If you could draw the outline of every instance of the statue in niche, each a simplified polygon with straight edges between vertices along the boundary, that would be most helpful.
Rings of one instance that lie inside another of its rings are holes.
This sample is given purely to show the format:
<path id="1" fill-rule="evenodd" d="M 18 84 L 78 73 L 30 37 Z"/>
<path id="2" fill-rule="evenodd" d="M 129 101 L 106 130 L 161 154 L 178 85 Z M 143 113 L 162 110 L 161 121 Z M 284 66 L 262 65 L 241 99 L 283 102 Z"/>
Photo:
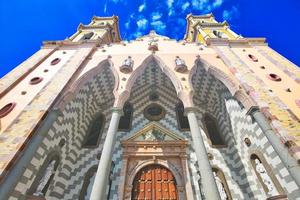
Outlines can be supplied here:
<path id="1" fill-rule="evenodd" d="M 264 185 L 266 186 L 268 190 L 267 194 L 271 196 L 274 196 L 279 194 L 279 193 L 276 188 L 268 174 L 265 168 L 259 159 L 255 158 L 255 169 L 258 173 L 260 176 L 262 180 Z"/>
<path id="2" fill-rule="evenodd" d="M 222 200 L 227 200 L 228 198 L 223 184 L 221 179 L 218 177 L 216 172 L 213 172 L 213 173 L 216 183 L 221 199 Z"/>
<path id="3" fill-rule="evenodd" d="M 56 160 L 52 160 L 47 167 L 42 178 L 40 180 L 38 184 L 38 186 L 36 190 L 33 194 L 35 196 L 44 196 L 45 191 L 43 191 L 45 188 L 48 183 L 49 185 L 49 182 L 51 178 L 54 174 L 55 172 L 55 168 Z"/>
<path id="4" fill-rule="evenodd" d="M 131 57 L 132 56 L 127 56 L 129 57 L 125 59 L 123 63 L 124 67 L 125 66 L 131 67 L 133 65 L 133 61 Z"/>

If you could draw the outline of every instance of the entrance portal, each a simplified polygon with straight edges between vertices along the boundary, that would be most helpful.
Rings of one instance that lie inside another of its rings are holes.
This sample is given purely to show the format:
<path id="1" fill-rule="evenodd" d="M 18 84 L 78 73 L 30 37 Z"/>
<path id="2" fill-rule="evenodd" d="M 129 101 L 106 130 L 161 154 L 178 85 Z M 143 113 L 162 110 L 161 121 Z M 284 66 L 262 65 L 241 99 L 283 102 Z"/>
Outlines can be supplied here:
<path id="1" fill-rule="evenodd" d="M 133 184 L 132 193 L 132 200 L 161 200 L 165 199 L 172 200 L 177 200 L 178 198 L 177 190 L 176 185 L 176 181 L 171 171 L 160 165 L 155 164 L 144 167 L 140 170 L 135 177 Z"/>

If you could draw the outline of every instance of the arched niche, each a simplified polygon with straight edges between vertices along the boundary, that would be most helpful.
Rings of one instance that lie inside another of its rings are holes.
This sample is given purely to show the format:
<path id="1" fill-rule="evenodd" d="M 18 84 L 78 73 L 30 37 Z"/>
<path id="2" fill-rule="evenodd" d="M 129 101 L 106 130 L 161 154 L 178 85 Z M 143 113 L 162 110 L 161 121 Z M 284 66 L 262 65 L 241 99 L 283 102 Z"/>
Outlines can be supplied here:
<path id="1" fill-rule="evenodd" d="M 90 122 L 88 130 L 82 145 L 83 148 L 93 148 L 97 147 L 101 139 L 102 134 L 104 129 L 106 120 L 104 114 L 100 113 L 97 113 Z"/>
<path id="2" fill-rule="evenodd" d="M 122 115 L 119 122 L 118 129 L 120 131 L 130 131 L 132 123 L 133 112 L 134 110 L 133 105 L 129 102 L 125 102 L 124 106 L 123 107 L 123 117 Z"/>
<path id="3" fill-rule="evenodd" d="M 265 193 L 269 200 L 270 199 L 277 199 L 277 197 L 284 199 L 286 198 L 285 192 L 279 182 L 275 176 L 271 167 L 267 162 L 263 155 L 259 152 L 255 152 L 250 155 L 250 161 L 253 169 Z"/>
<path id="4" fill-rule="evenodd" d="M 232 197 L 230 192 L 230 188 L 229 188 L 224 174 L 221 169 L 220 169 L 217 167 L 212 167 L 212 169 L 215 179 L 219 192 L 220 192 L 221 200 L 232 200 Z"/>
<path id="5" fill-rule="evenodd" d="M 97 166 L 92 166 L 86 173 L 84 177 L 84 179 L 82 187 L 80 191 L 79 198 L 79 200 L 89 200 L 93 185 L 95 177 L 97 170 Z"/>
<path id="6" fill-rule="evenodd" d="M 111 59 L 106 59 L 101 61 L 100 61 L 98 65 L 92 68 L 73 81 L 65 90 L 60 96 L 61 96 L 57 101 L 56 105 L 54 106 L 58 108 L 63 111 L 65 107 L 88 82 L 93 80 L 97 75 L 105 74 L 109 74 L 109 77 L 111 77 L 113 83 L 113 88 L 111 92 L 115 98 L 115 95 L 119 85 L 119 78 L 118 73 L 113 66 L 113 63 L 109 60 Z"/>
<path id="7" fill-rule="evenodd" d="M 184 115 L 184 106 L 182 102 L 183 101 L 181 101 L 177 103 L 175 107 L 176 115 L 177 120 L 178 128 L 180 131 L 190 131 L 190 128 L 187 116 Z"/>
<path id="8" fill-rule="evenodd" d="M 218 121 L 217 120 L 214 116 L 208 113 L 204 113 L 202 117 L 202 121 L 204 128 L 204 130 L 208 138 L 209 143 L 212 147 L 216 148 L 220 148 L 227 147 L 227 146 L 222 135 L 221 134 Z"/>
<path id="9" fill-rule="evenodd" d="M 60 159 L 59 152 L 51 152 L 45 160 L 43 164 L 40 168 L 37 174 L 33 183 L 27 193 L 27 196 L 30 200 L 30 198 L 34 198 L 45 199 L 45 197 L 52 182 L 55 175 L 55 173 L 58 167 L 60 162 Z"/>

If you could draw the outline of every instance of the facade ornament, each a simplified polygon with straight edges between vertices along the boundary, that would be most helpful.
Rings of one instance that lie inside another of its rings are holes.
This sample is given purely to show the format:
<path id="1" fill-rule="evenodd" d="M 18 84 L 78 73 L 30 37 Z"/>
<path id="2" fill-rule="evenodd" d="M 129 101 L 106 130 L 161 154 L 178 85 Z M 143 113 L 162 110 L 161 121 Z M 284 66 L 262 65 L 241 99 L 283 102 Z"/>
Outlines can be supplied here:
<path id="1" fill-rule="evenodd" d="M 176 56 L 175 63 L 176 67 L 175 65 L 175 71 L 182 73 L 184 73 L 187 69 L 187 65 L 186 67 L 185 61 L 178 56 Z"/>
<path id="2" fill-rule="evenodd" d="M 38 186 L 36 190 L 33 194 L 35 196 L 44 196 L 43 191 L 53 175 L 54 175 L 55 169 L 56 160 L 52 160 L 47 167 L 43 176 L 40 180 L 38 184 Z"/>
<path id="3" fill-rule="evenodd" d="M 274 184 L 268 174 L 265 168 L 259 159 L 256 158 L 255 161 L 255 169 L 261 178 L 263 183 L 266 187 L 268 191 L 267 194 L 271 196 L 275 196 L 279 194 L 279 193 L 276 188 Z"/>
<path id="4" fill-rule="evenodd" d="M 216 172 L 213 172 L 213 173 L 216 183 L 221 199 L 222 200 L 226 200 L 228 199 L 227 196 L 224 186 L 221 179 L 218 177 Z"/>
<path id="5" fill-rule="evenodd" d="M 120 65 L 120 71 L 124 73 L 128 73 L 132 72 L 133 68 L 134 61 L 132 60 L 131 56 L 127 56 L 129 57 L 125 59 L 122 65 L 121 67 Z"/>
<path id="6" fill-rule="evenodd" d="M 157 40 L 156 40 L 153 38 L 152 38 L 149 43 L 148 51 L 149 50 L 153 52 L 158 51 L 158 45 Z"/>

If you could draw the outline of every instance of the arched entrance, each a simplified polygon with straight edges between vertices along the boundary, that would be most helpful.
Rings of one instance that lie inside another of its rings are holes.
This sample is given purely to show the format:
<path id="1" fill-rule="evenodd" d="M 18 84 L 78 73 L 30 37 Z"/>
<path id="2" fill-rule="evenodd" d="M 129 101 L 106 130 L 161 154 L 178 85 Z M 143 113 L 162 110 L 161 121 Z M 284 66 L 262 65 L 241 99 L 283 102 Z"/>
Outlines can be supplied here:
<path id="1" fill-rule="evenodd" d="M 153 200 L 160 200 L 164 199 L 173 200 L 178 200 L 178 195 L 175 178 L 170 170 L 160 165 L 156 164 L 152 164 L 145 167 L 140 170 L 136 175 L 133 182 L 132 195 L 132 200 L 146 200 L 144 199 Z"/>

